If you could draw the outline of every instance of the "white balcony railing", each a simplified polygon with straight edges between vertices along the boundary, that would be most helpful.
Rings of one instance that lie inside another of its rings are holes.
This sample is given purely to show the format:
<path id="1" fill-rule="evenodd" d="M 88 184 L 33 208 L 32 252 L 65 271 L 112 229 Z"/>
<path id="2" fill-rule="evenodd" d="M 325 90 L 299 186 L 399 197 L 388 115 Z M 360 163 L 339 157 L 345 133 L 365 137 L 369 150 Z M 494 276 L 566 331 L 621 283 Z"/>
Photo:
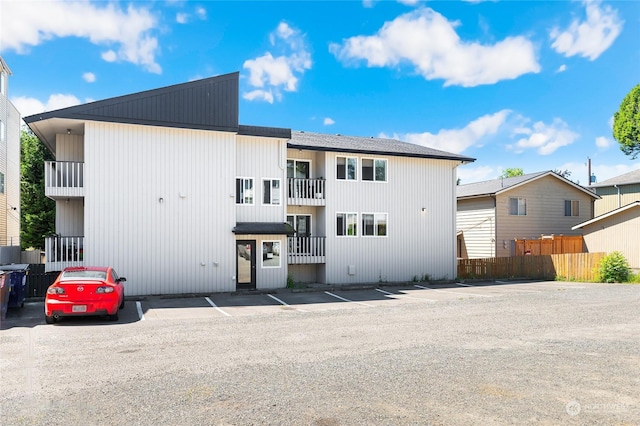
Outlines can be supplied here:
<path id="1" fill-rule="evenodd" d="M 80 197 L 84 196 L 84 162 L 79 162 L 45 161 L 45 195 L 52 198 L 61 197 Z"/>
<path id="2" fill-rule="evenodd" d="M 288 205 L 295 205 L 318 206 L 325 206 L 325 179 L 314 179 L 292 178 L 288 178 Z"/>
<path id="3" fill-rule="evenodd" d="M 65 237 L 61 236 L 54 236 L 45 238 L 45 256 L 46 260 L 45 271 L 59 271 L 67 267 L 80 266 L 84 266 L 83 254 L 84 236 L 75 237 L 69 236 Z"/>
<path id="4" fill-rule="evenodd" d="M 288 237 L 288 264 L 310 264 L 325 263 L 325 249 L 326 237 Z"/>

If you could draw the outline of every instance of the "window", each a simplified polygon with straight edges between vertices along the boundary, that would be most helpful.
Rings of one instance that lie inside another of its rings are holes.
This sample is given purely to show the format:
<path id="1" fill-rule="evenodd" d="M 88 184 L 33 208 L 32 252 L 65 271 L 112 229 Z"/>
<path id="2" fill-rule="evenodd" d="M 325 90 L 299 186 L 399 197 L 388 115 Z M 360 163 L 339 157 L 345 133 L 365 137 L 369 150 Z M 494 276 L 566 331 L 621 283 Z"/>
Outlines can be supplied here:
<path id="1" fill-rule="evenodd" d="M 515 215 L 522 216 L 526 215 L 526 199 L 522 198 L 509 198 L 509 215 Z"/>
<path id="2" fill-rule="evenodd" d="M 280 179 L 263 179 L 263 204 L 270 205 L 280 205 Z"/>
<path id="3" fill-rule="evenodd" d="M 263 241 L 262 246 L 263 246 L 262 255 L 262 268 L 277 268 L 281 267 L 280 255 L 281 251 L 281 241 Z"/>
<path id="4" fill-rule="evenodd" d="M 363 213 L 362 216 L 362 228 L 363 236 L 387 236 L 387 213 L 371 213 L 367 214 Z"/>
<path id="5" fill-rule="evenodd" d="M 336 235 L 341 236 L 357 236 L 357 213 L 337 213 L 336 218 Z"/>
<path id="6" fill-rule="evenodd" d="M 254 202 L 253 178 L 236 178 L 236 204 L 253 204 Z"/>
<path id="7" fill-rule="evenodd" d="M 5 192 L 5 174 L 0 172 L 0 194 L 4 194 Z"/>
<path id="8" fill-rule="evenodd" d="M 336 157 L 337 166 L 336 175 L 337 179 L 344 180 L 357 180 L 357 157 Z"/>
<path id="9" fill-rule="evenodd" d="M 0 142 L 5 143 L 6 139 L 5 134 L 6 136 L 5 128 L 5 124 L 0 118 Z"/>
<path id="10" fill-rule="evenodd" d="M 564 215 L 567 216 L 579 216 L 579 200 L 565 200 L 564 203 Z"/>
<path id="11" fill-rule="evenodd" d="M 7 90 L 6 85 L 6 76 L 5 72 L 1 71 L 0 72 L 0 94 L 7 96 L 6 95 Z"/>
<path id="12" fill-rule="evenodd" d="M 386 182 L 386 176 L 387 160 L 383 159 L 362 159 L 362 181 L 373 181 Z"/>

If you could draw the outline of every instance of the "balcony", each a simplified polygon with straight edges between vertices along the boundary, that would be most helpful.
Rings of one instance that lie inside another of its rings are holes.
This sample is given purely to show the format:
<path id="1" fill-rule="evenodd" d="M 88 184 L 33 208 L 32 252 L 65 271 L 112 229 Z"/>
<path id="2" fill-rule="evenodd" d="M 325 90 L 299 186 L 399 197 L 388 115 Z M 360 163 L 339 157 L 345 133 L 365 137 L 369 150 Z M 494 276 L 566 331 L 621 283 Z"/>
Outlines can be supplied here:
<path id="1" fill-rule="evenodd" d="M 45 195 L 50 198 L 54 199 L 63 198 L 75 198 L 84 196 L 83 178 L 84 172 L 84 162 L 79 162 L 45 161 Z"/>
<path id="2" fill-rule="evenodd" d="M 288 205 L 309 206 L 325 206 L 325 179 L 315 179 L 293 178 L 288 178 Z"/>
<path id="3" fill-rule="evenodd" d="M 84 237 L 71 237 L 54 236 L 45 238 L 45 256 L 46 260 L 45 269 L 47 272 L 52 271 L 60 271 L 67 267 L 71 267 L 84 266 L 83 257 L 83 249 Z"/>
<path id="4" fill-rule="evenodd" d="M 320 264 L 326 262 L 325 255 L 325 247 L 326 237 L 288 237 L 288 264 Z"/>

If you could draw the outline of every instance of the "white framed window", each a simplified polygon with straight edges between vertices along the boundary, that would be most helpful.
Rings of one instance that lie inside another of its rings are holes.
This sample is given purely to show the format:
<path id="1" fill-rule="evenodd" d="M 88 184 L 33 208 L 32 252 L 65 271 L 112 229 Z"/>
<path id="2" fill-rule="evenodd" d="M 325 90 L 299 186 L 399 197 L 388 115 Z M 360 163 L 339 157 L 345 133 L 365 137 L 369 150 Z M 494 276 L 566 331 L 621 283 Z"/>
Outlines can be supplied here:
<path id="1" fill-rule="evenodd" d="M 263 205 L 280 205 L 281 199 L 281 190 L 280 179 L 263 179 Z"/>
<path id="2" fill-rule="evenodd" d="M 281 241 L 275 240 L 271 241 L 262 241 L 262 268 L 281 268 Z"/>
<path id="3" fill-rule="evenodd" d="M 366 181 L 387 182 L 387 159 L 362 158 L 362 180 Z"/>
<path id="4" fill-rule="evenodd" d="M 336 178 L 339 180 L 349 180 L 353 181 L 357 180 L 357 157 L 353 157 L 338 156 L 336 159 Z"/>
<path id="5" fill-rule="evenodd" d="M 362 213 L 362 236 L 387 236 L 387 213 Z"/>
<path id="6" fill-rule="evenodd" d="M 358 217 L 357 213 L 336 213 L 336 236 L 357 237 L 357 221 Z"/>
<path id="7" fill-rule="evenodd" d="M 579 216 L 579 200 L 564 200 L 564 215 L 567 216 Z"/>
<path id="8" fill-rule="evenodd" d="M 526 198 L 509 198 L 509 215 L 524 216 L 526 215 Z"/>
<path id="9" fill-rule="evenodd" d="M 7 82 L 7 78 L 5 73 L 4 71 L 0 71 L 0 94 L 1 94 L 6 96 L 7 92 L 7 88 L 6 86 Z"/>
<path id="10" fill-rule="evenodd" d="M 254 204 L 254 182 L 253 178 L 236 178 L 236 204 L 249 205 Z"/>
<path id="11" fill-rule="evenodd" d="M 6 130 L 4 120 L 3 122 L 0 118 L 0 142 L 5 143 L 6 141 Z"/>

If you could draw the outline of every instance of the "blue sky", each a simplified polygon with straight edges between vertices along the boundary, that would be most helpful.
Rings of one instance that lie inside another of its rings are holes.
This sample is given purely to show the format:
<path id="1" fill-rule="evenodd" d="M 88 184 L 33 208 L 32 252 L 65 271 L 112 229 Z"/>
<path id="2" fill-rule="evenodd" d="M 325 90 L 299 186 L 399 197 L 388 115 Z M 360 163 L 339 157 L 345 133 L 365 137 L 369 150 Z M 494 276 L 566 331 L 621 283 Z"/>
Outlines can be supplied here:
<path id="1" fill-rule="evenodd" d="M 9 97 L 23 116 L 235 71 L 240 71 L 240 123 L 346 135 L 390 137 L 476 158 L 477 162 L 458 168 L 462 184 L 498 177 L 504 168 L 521 167 L 527 173 L 553 169 L 570 170 L 572 179 L 586 185 L 588 157 L 598 182 L 640 168 L 640 162 L 624 155 L 611 135 L 612 117 L 626 94 L 640 81 L 640 2 L 630 1 L 345 1 L 224 2 L 220 1 L 58 1 L 4 0 L 0 2 L 0 53 L 13 72 L 9 82 Z"/>

